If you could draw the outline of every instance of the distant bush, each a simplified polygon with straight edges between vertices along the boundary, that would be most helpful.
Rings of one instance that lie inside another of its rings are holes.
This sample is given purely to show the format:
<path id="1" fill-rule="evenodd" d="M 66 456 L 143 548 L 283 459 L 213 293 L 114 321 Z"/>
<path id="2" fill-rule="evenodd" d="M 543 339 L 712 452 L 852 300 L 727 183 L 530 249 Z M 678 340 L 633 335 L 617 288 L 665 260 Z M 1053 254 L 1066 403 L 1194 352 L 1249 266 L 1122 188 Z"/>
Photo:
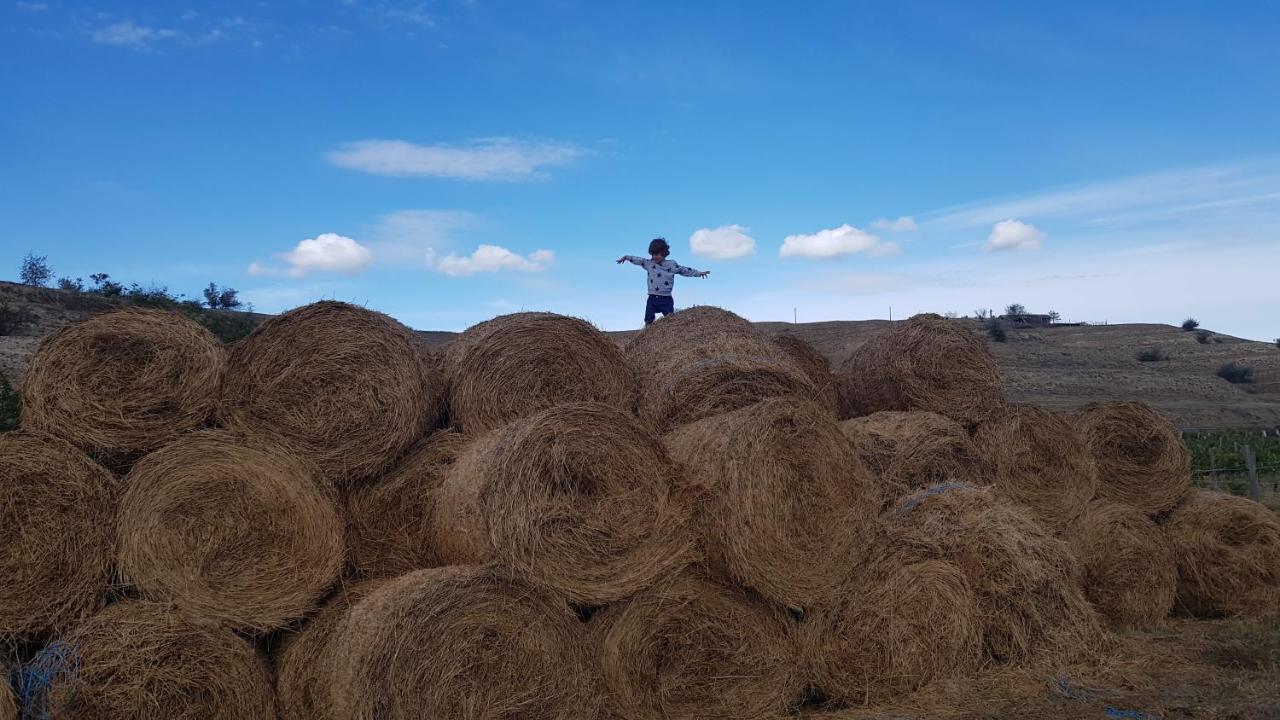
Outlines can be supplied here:
<path id="1" fill-rule="evenodd" d="M 1051 323 L 1058 323 L 1061 319 L 1061 315 L 1056 311 L 1050 310 L 1048 314 L 1048 317 Z"/>
<path id="2" fill-rule="evenodd" d="M 58 289 L 68 292 L 83 292 L 85 288 L 82 279 L 78 277 L 74 279 L 67 277 L 60 277 L 57 282 Z"/>
<path id="3" fill-rule="evenodd" d="M 93 292 L 108 297 L 121 297 L 124 291 L 124 287 L 119 283 L 110 280 L 110 276 L 105 273 L 92 274 L 90 278 L 94 283 L 94 287 Z"/>
<path id="4" fill-rule="evenodd" d="M 1247 383 L 1253 382 L 1253 370 L 1250 366 L 1232 361 L 1221 366 L 1217 372 L 1218 376 L 1234 384 Z"/>
<path id="5" fill-rule="evenodd" d="M 250 334 L 256 325 L 255 317 L 245 313 L 221 312 L 201 312 L 193 317 L 208 329 L 225 344 L 230 344 L 242 339 Z"/>
<path id="6" fill-rule="evenodd" d="M 1002 324 L 994 318 L 989 318 L 986 324 L 987 331 L 991 339 L 996 342 L 1007 342 L 1007 334 Z"/>
<path id="7" fill-rule="evenodd" d="M 6 376 L 0 372 L 0 432 L 6 432 L 15 430 L 19 427 L 20 411 L 20 397 L 12 388 Z"/>
<path id="8" fill-rule="evenodd" d="M 1023 315 L 1027 314 L 1025 306 L 1018 303 L 1012 303 L 1005 308 L 1005 314 L 1010 316 Z"/>
<path id="9" fill-rule="evenodd" d="M 19 277 L 22 284 L 37 287 L 45 287 L 54 274 L 47 261 L 47 256 L 36 256 L 32 253 L 28 253 L 22 261 Z"/>
<path id="10" fill-rule="evenodd" d="M 1181 326 L 1184 331 L 1190 331 L 1195 329 L 1199 327 L 1199 322 L 1195 318 L 1189 317 L 1182 322 Z"/>
<path id="11" fill-rule="evenodd" d="M 35 322 L 36 316 L 27 308 L 13 304 L 7 300 L 0 300 L 0 336 L 14 335 L 25 326 Z"/>
<path id="12" fill-rule="evenodd" d="M 1209 344 L 1213 335 L 1209 331 L 1205 330 L 1199 330 L 1196 334 L 1197 341 L 1201 344 Z"/>
<path id="13" fill-rule="evenodd" d="M 1135 356 L 1138 361 L 1144 362 L 1163 361 L 1168 360 L 1168 353 L 1161 348 L 1157 347 L 1139 349 Z"/>
<path id="14" fill-rule="evenodd" d="M 238 298 L 238 290 L 226 287 L 220 288 L 216 284 L 211 282 L 202 292 L 205 299 L 205 303 L 211 309 L 235 309 L 240 307 L 242 303 Z"/>
<path id="15" fill-rule="evenodd" d="M 1280 338 L 1276 338 L 1275 341 L 1277 348 L 1280 348 Z"/>

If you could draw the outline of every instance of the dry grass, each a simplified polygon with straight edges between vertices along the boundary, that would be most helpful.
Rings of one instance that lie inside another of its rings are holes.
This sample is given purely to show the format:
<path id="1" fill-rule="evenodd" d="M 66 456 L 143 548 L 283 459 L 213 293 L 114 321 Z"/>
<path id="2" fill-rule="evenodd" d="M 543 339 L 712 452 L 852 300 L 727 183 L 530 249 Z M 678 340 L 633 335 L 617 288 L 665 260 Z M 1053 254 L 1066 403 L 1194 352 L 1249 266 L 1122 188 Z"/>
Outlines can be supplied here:
<path id="1" fill-rule="evenodd" d="M 98 609 L 107 594 L 114 554 L 114 480 L 111 474 L 69 443 L 54 438 L 25 432 L 0 434 L 0 640 L 21 640 L 64 628 Z"/>
<path id="2" fill-rule="evenodd" d="M 258 445 L 225 431 L 205 431 L 187 436 L 145 457 L 130 473 L 120 505 L 117 540 L 121 575 L 147 597 L 173 602 L 195 614 L 247 632 L 264 632 L 279 628 L 310 611 L 341 571 L 343 555 L 342 523 L 327 487 L 315 479 L 308 466 L 280 448 Z"/>
<path id="3" fill-rule="evenodd" d="M 1084 592 L 1102 615 L 1115 627 L 1150 627 L 1165 621 L 1173 607 L 1177 580 L 1177 570 L 1173 550 L 1162 530 L 1139 509 L 1113 502 L 1098 500 L 1089 504 L 1066 534 L 1070 545 L 1082 567 Z"/>
<path id="4" fill-rule="evenodd" d="M 1073 416 L 1072 423 L 1080 431 L 1094 455 L 1099 481 L 1097 493 L 1099 497 L 1134 506 L 1155 518 L 1165 515 L 1187 497 L 1191 487 L 1191 455 L 1181 442 L 1174 425 L 1143 403 L 1121 403 L 1089 403 Z"/>
<path id="5" fill-rule="evenodd" d="M 100 314 L 82 322 L 66 326 L 46 337 L 33 357 L 23 382 L 22 427 L 62 437 L 114 470 L 187 431 L 204 425 L 214 413 L 227 364 L 226 352 L 220 342 L 207 329 L 175 312 L 132 309 Z"/>
<path id="6" fill-rule="evenodd" d="M 837 395 L 835 378 L 829 359 L 808 342 L 796 335 L 784 332 L 773 336 L 772 339 L 810 379 L 813 383 L 822 406 L 831 410 L 833 414 L 837 411 Z"/>
<path id="7" fill-rule="evenodd" d="M 1164 527 L 1173 546 L 1178 568 L 1177 605 L 1183 612 L 1202 617 L 1236 616 L 1280 619 L 1280 521 L 1273 512 L 1250 500 L 1219 493 L 1197 490 L 1173 513 Z"/>
<path id="8" fill-rule="evenodd" d="M 902 496 L 941 482 L 974 482 L 978 475 L 978 454 L 968 433 L 959 423 L 936 413 L 918 411 L 914 412 L 883 411 L 840 422 L 840 429 L 851 441 L 864 462 L 881 481 L 886 502 L 894 502 Z"/>
<path id="9" fill-rule="evenodd" d="M 18 720 L 18 711 L 16 699 L 8 681 L 9 671 L 4 665 L 0 665 L 0 720 Z"/>

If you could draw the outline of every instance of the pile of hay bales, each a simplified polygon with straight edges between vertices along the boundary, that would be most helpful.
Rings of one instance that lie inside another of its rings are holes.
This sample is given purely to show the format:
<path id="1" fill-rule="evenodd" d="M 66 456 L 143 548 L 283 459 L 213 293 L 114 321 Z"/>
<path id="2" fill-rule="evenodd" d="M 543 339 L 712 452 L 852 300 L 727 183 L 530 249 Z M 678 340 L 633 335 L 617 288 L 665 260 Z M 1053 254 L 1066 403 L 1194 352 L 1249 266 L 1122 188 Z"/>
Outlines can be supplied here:
<path id="1" fill-rule="evenodd" d="M 1191 491 L 1187 456 L 1170 425 L 1143 405 L 1093 405 L 1068 418 L 1004 401 L 991 355 L 962 323 L 918 316 L 864 343 L 835 375 L 844 421 L 832 410 L 830 366 L 812 347 L 787 334 L 773 339 L 726 310 L 698 308 L 658 320 L 621 349 L 587 322 L 541 312 L 506 316 L 473 327 L 439 355 L 391 318 L 348 304 L 323 301 L 273 318 L 225 355 L 179 317 L 155 313 L 104 315 L 48 339 L 23 390 L 31 424 L 0 438 L 0 666 L 12 666 L 22 718 L 226 718 L 306 720 L 723 718 L 777 720 L 818 701 L 833 706 L 880 703 L 1007 665 L 1039 672 L 1097 658 L 1111 646 L 1109 627 L 1155 626 L 1168 615 L 1266 617 L 1280 614 L 1280 522 L 1256 502 Z M 5 718 L 8 684 L 0 681 L 0 720 Z"/>

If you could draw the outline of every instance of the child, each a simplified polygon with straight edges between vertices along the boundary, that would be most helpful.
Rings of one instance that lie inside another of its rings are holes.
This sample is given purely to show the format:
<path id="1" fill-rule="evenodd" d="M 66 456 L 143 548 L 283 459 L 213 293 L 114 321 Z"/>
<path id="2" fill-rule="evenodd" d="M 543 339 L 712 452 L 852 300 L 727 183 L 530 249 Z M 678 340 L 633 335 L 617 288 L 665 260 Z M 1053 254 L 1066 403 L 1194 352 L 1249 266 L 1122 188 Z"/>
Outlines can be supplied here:
<path id="1" fill-rule="evenodd" d="M 656 238 L 649 243 L 650 259 L 627 255 L 617 260 L 618 265 L 626 261 L 646 268 L 648 275 L 648 297 L 644 321 L 646 325 L 651 324 L 659 312 L 664 316 L 674 313 L 674 303 L 671 295 L 673 287 L 675 275 L 704 278 L 709 275 L 709 271 L 700 271 L 680 265 L 674 261 L 667 259 L 671 250 L 665 238 Z"/>

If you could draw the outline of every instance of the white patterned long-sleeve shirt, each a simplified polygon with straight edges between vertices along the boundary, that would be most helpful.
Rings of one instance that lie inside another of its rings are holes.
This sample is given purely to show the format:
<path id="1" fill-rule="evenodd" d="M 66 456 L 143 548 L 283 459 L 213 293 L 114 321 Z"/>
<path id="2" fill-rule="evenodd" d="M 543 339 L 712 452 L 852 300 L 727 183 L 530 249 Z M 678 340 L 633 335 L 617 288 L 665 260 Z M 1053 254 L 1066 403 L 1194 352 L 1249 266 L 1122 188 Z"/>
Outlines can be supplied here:
<path id="1" fill-rule="evenodd" d="M 628 255 L 624 256 L 624 260 L 647 269 L 648 293 L 652 295 L 671 296 L 674 283 L 674 276 L 679 275 L 693 277 L 701 275 L 701 271 L 681 265 L 670 259 L 666 259 L 660 263 L 656 263 L 651 259 Z"/>

